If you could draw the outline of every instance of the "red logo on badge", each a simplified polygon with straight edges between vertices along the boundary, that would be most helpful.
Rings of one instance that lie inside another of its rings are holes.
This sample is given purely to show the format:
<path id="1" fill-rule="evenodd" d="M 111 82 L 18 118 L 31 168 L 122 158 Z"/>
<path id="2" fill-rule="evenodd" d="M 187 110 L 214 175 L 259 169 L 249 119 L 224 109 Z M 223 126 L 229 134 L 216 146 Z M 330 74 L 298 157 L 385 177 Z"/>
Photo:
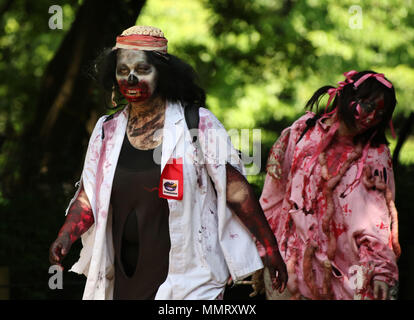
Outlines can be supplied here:
<path id="1" fill-rule="evenodd" d="M 183 168 L 182 157 L 177 159 L 171 159 L 165 166 L 163 171 L 161 175 L 159 187 L 159 197 L 169 199 L 182 200 L 183 194 Z"/>

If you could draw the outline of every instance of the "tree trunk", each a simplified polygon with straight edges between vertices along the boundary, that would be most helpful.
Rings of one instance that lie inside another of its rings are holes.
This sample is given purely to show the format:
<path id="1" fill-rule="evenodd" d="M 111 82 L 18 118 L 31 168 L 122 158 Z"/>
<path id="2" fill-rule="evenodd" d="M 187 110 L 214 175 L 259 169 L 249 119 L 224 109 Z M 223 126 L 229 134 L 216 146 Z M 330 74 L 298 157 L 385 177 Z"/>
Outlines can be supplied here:
<path id="1" fill-rule="evenodd" d="M 91 129 L 99 114 L 103 114 L 105 109 L 97 86 L 88 74 L 92 68 L 93 62 L 103 49 L 114 46 L 116 37 L 125 29 L 135 24 L 138 16 L 147 0 L 126 0 L 122 1 L 112 0 L 85 0 L 77 12 L 75 20 L 45 72 L 37 103 L 27 107 L 36 109 L 34 120 L 25 130 L 14 156 L 9 158 L 3 179 L 6 194 L 13 194 L 16 189 L 22 191 L 27 188 L 46 188 L 72 181 L 79 176 Z"/>
<path id="2" fill-rule="evenodd" d="M 393 166 L 395 170 L 398 168 L 399 162 L 399 154 L 402 147 L 404 143 L 410 134 L 412 128 L 414 123 L 414 112 L 411 112 L 404 125 L 400 131 L 398 139 L 393 155 Z"/>

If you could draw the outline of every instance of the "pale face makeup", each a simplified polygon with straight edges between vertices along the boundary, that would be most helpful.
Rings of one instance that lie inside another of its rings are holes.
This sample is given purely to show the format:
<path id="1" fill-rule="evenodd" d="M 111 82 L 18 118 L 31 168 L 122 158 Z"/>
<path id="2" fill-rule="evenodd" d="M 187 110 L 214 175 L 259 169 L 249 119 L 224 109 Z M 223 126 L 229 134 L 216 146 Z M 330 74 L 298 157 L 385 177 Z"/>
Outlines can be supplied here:
<path id="1" fill-rule="evenodd" d="M 156 88 L 157 72 L 154 66 L 148 63 L 144 51 L 127 49 L 118 49 L 116 72 L 116 78 L 121 92 L 129 102 L 143 102 L 149 99 L 153 94 Z"/>

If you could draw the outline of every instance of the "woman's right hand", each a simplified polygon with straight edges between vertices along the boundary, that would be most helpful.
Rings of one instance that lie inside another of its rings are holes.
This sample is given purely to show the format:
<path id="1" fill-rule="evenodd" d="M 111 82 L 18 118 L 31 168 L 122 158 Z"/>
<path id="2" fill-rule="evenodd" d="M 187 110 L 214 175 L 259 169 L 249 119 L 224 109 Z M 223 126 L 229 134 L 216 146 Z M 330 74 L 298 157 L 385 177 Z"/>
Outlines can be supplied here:
<path id="1" fill-rule="evenodd" d="M 81 186 L 77 198 L 70 207 L 64 224 L 59 232 L 56 240 L 52 244 L 49 250 L 49 260 L 52 265 L 57 265 L 61 266 L 61 262 L 68 253 L 73 243 L 85 232 L 91 227 L 94 222 L 94 218 L 90 203 L 82 185 Z"/>
<path id="2" fill-rule="evenodd" d="M 68 253 L 71 247 L 72 243 L 70 237 L 67 233 L 64 233 L 58 236 L 58 237 L 52 244 L 49 251 L 49 260 L 52 265 L 58 265 L 62 267 L 61 263 L 64 258 Z"/>

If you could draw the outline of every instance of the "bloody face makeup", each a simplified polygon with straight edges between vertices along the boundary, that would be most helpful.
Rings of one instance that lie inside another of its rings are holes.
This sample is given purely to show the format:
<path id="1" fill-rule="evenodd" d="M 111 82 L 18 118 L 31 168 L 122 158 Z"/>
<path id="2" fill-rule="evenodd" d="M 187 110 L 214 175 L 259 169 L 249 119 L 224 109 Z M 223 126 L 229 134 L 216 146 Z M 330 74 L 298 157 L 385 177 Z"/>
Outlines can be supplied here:
<path id="1" fill-rule="evenodd" d="M 383 94 L 379 95 L 381 96 L 366 98 L 368 99 L 358 99 L 353 102 L 355 119 L 356 119 L 355 123 L 357 128 L 362 130 L 367 129 L 376 125 L 380 122 L 385 112 L 384 99 Z"/>
<path id="2" fill-rule="evenodd" d="M 147 58 L 144 52 L 139 50 L 123 49 L 119 49 L 118 54 L 116 72 L 116 78 L 121 92 L 129 102 L 143 102 L 150 98 L 155 91 L 157 74 L 155 67 L 147 62 Z"/>

